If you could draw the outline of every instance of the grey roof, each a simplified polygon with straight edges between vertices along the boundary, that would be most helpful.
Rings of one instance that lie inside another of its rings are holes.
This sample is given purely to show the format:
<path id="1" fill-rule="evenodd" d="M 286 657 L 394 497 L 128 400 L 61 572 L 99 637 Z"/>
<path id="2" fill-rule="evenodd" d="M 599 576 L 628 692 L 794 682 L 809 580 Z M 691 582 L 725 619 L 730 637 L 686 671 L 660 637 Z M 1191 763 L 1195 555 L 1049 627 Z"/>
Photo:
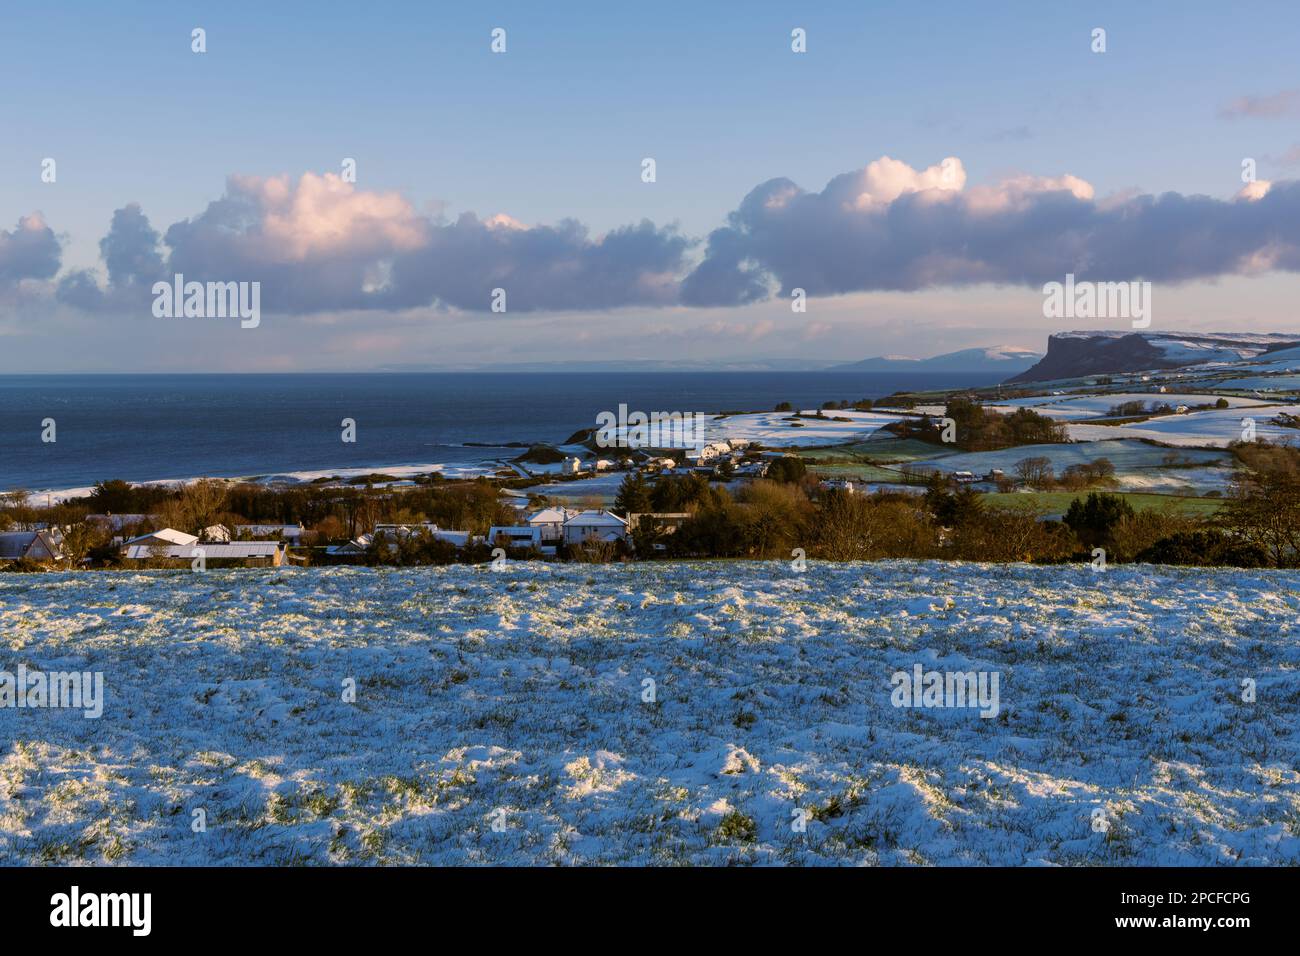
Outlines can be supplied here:
<path id="1" fill-rule="evenodd" d="M 0 558 L 9 559 L 21 558 L 36 536 L 37 532 L 32 532 L 8 532 L 0 533 Z"/>
<path id="2" fill-rule="evenodd" d="M 205 559 L 219 560 L 258 557 L 272 557 L 282 549 L 279 542 L 258 541 L 242 542 L 199 544 L 161 547 L 145 545 L 134 545 L 127 548 L 126 558 L 133 560 L 139 560 L 157 556 L 190 559 L 197 557 L 196 550 L 201 550 Z"/>

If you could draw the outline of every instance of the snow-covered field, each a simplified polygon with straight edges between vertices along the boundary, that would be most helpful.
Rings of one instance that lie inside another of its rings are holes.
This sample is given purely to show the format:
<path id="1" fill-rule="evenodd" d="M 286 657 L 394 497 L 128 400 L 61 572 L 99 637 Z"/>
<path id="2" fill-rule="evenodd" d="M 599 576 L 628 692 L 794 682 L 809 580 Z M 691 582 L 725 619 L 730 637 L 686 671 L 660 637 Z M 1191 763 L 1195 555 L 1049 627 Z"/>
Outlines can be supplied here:
<path id="1" fill-rule="evenodd" d="M 1166 467 L 1166 460 L 1172 456 L 1182 463 L 1193 463 L 1206 466 L 1231 462 L 1226 453 L 1219 451 L 1165 448 L 1130 439 L 1115 439 L 1116 429 L 1110 429 L 1112 440 L 1106 441 L 1017 446 L 993 451 L 952 454 L 917 463 L 917 467 L 937 469 L 944 472 L 967 470 L 983 473 L 994 467 L 1012 476 L 1017 463 L 1029 457 L 1045 457 L 1049 459 L 1058 475 L 1069 465 L 1090 463 L 1101 458 L 1109 459 L 1121 474 L 1146 471 Z"/>
<path id="2" fill-rule="evenodd" d="M 748 413 L 720 418 L 708 417 L 704 421 L 706 437 L 711 441 L 737 438 L 760 442 L 770 447 L 829 445 L 864 440 L 884 426 L 905 419 L 907 415 L 853 410 L 825 410 L 825 419 L 814 419 L 817 409 L 804 409 L 802 414 L 809 417 L 795 418 L 793 412 Z"/>
<path id="3" fill-rule="evenodd" d="M 1165 415 L 1130 424 L 1109 426 L 1086 424 L 1070 424 L 1066 426 L 1070 439 L 1085 442 L 1127 437 L 1148 439 L 1183 447 L 1226 447 L 1233 442 L 1243 440 L 1244 420 L 1248 418 L 1254 422 L 1256 437 L 1274 442 L 1294 444 L 1300 441 L 1300 430 L 1276 424 L 1272 420 L 1280 414 L 1300 415 L 1300 406 L 1274 404 L 1215 410 L 1196 411 L 1180 415 Z"/>
<path id="4" fill-rule="evenodd" d="M 1160 405 L 1176 406 L 1182 404 L 1192 407 L 1205 404 L 1212 405 L 1219 400 L 1220 395 L 1201 393 L 1162 393 L 1152 392 L 1105 393 L 1093 395 L 1069 396 L 1038 396 L 1009 400 L 986 406 L 1001 413 L 1009 413 L 1020 407 L 1027 407 L 1041 415 L 1058 420 L 1069 421 L 1106 417 L 1113 408 L 1128 402 L 1143 402 L 1148 408 Z M 1259 405 L 1258 401 L 1236 397 L 1225 398 L 1232 407 Z"/>
<path id="5" fill-rule="evenodd" d="M 0 669 L 102 670 L 108 693 L 100 720 L 69 711 L 0 709 L 0 858 L 5 863 L 297 863 L 1300 864 L 1300 575 L 1280 572 L 891 563 L 848 564 L 722 563 L 601 566 L 514 564 L 497 573 L 483 567 L 0 575 Z M 919 664 L 926 670 L 991 672 L 1000 678 L 999 712 L 892 707 L 890 676 Z M 341 699 L 346 680 L 356 680 L 355 703 Z M 1255 681 L 1254 702 L 1243 701 L 1243 680 Z"/>

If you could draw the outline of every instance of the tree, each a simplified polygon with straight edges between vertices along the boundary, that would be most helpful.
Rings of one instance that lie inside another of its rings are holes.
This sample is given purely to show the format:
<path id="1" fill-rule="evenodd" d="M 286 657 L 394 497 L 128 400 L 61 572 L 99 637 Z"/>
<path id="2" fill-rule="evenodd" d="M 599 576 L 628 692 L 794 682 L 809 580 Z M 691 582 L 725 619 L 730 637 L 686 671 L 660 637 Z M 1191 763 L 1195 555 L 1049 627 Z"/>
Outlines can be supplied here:
<path id="1" fill-rule="evenodd" d="M 96 482 L 90 497 L 92 505 L 100 512 L 109 514 L 132 513 L 134 500 L 134 489 L 128 482 L 118 479 Z"/>
<path id="2" fill-rule="evenodd" d="M 1050 459 L 1042 456 L 1036 456 L 1023 459 L 1015 464 L 1015 471 L 1025 483 L 1036 488 L 1049 487 L 1054 480 L 1054 470 Z"/>
<path id="3" fill-rule="evenodd" d="M 1229 499 L 1222 516 L 1223 525 L 1242 541 L 1262 549 L 1276 567 L 1294 567 L 1300 564 L 1300 476 L 1284 465 L 1280 467 L 1246 474 L 1235 483 L 1233 496 Z"/>
<path id="4" fill-rule="evenodd" d="M 807 473 L 807 469 L 803 461 L 796 456 L 787 455 L 773 460 L 769 465 L 766 477 L 771 480 L 779 482 L 801 482 Z"/>
<path id="5" fill-rule="evenodd" d="M 616 511 L 625 516 L 635 513 L 644 513 L 652 510 L 650 488 L 643 475 L 640 471 L 634 471 L 627 474 L 622 481 L 616 496 L 614 506 Z"/>
<path id="6" fill-rule="evenodd" d="M 1064 518 L 1064 523 L 1069 526 L 1087 547 L 1108 546 L 1112 543 L 1114 530 L 1122 520 L 1134 518 L 1134 511 L 1126 500 L 1119 496 L 1102 492 L 1090 492 L 1085 502 L 1075 497 Z"/>

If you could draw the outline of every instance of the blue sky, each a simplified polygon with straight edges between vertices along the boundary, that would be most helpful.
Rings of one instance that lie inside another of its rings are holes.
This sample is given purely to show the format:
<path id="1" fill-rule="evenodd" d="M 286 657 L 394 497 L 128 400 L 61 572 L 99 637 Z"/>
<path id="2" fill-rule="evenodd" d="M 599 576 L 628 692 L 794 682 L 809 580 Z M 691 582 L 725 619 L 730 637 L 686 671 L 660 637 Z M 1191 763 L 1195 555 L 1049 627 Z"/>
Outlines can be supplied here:
<path id="1" fill-rule="evenodd" d="M 178 367 L 196 359 L 221 368 L 370 368 L 385 364 L 597 358 L 793 356 L 855 358 L 882 352 L 922 355 L 977 344 L 1043 345 L 1047 332 L 1033 282 L 947 280 L 889 290 L 875 276 L 829 281 L 801 316 L 779 294 L 799 278 L 770 263 L 773 298 L 723 302 L 721 290 L 688 302 L 609 291 L 596 306 L 575 308 L 569 294 L 537 295 L 536 307 L 500 317 L 465 308 L 435 283 L 384 307 L 313 298 L 253 332 L 203 324 L 164 328 L 113 296 L 90 315 L 38 289 L 85 268 L 107 282 L 99 248 L 116 211 L 135 202 L 159 236 L 228 194 L 227 176 L 269 178 L 337 173 L 344 156 L 357 159 L 357 191 L 400 196 L 420 218 L 506 215 L 527 226 L 578 219 L 593 239 L 646 219 L 692 243 L 670 272 L 685 273 L 706 253 L 705 241 L 758 185 L 784 177 L 810 193 L 887 155 L 919 171 L 957 156 L 969 187 L 1022 176 L 1084 179 L 1098 200 L 1131 194 L 1203 194 L 1228 203 L 1239 189 L 1242 158 L 1255 157 L 1261 180 L 1296 179 L 1300 114 L 1286 94 L 1300 88 L 1294 49 L 1300 12 L 1286 3 L 1255 3 L 1240 11 L 1210 3 L 937 3 L 719 4 L 147 3 L 113 6 L 87 2 L 12 7 L 0 36 L 0 67 L 9 77 L 0 96 L 2 229 L 36 213 L 60 241 L 57 275 L 28 277 L 2 301 L 0 370 Z M 1297 279 L 1286 265 L 1252 272 L 1226 266 L 1167 285 L 1166 326 L 1293 329 Z M 794 26 L 808 30 L 808 53 L 789 50 Z M 507 30 L 507 53 L 488 50 L 493 27 Z M 40 182 L 42 158 L 57 159 L 57 183 Z M 208 52 L 191 53 L 190 30 L 206 29 Z M 640 181 L 641 158 L 655 157 L 657 182 Z M 1089 50 L 1093 27 L 1107 30 L 1105 54 Z M 98 346 L 68 353 L 70 330 Z M 642 270 L 662 278 L 666 246 Z M 366 250 L 378 262 L 393 251 Z"/>

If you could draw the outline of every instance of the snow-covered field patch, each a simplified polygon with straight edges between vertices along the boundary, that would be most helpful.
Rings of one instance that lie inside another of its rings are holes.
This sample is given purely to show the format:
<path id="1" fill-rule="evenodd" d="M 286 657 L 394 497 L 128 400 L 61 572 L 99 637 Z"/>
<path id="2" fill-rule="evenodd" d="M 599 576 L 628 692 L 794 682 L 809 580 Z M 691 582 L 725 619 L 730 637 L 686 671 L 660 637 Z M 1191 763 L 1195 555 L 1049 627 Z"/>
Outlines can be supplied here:
<path id="1" fill-rule="evenodd" d="M 848 565 L 718 562 L 604 566 L 512 564 L 498 573 L 482 567 L 0 575 L 0 668 L 103 671 L 107 701 L 99 721 L 68 710 L 0 708 L 0 863 L 241 864 L 307 863 L 1300 864 L 1300 574 L 1196 569 L 994 566 L 904 562 Z M 891 674 L 922 669 L 999 675 L 997 716 L 970 709 L 893 707 Z"/>
<path id="2" fill-rule="evenodd" d="M 1017 446 L 993 451 L 960 453 L 917 463 L 916 467 L 937 469 L 946 473 L 967 470 L 982 474 L 992 469 L 1001 469 L 1008 475 L 1014 475 L 1016 464 L 1027 458 L 1044 457 L 1050 460 L 1058 476 L 1068 465 L 1089 463 L 1104 458 L 1110 460 L 1120 475 L 1165 467 L 1174 462 L 1180 464 L 1213 465 L 1230 460 L 1225 453 L 1205 450 L 1164 448 L 1133 439 Z M 1110 435 L 1122 434 L 1112 427 Z"/>
<path id="3" fill-rule="evenodd" d="M 826 410 L 824 419 L 815 417 L 816 409 L 804 409 L 801 417 L 795 417 L 793 412 L 748 413 L 720 418 L 709 417 L 705 419 L 705 433 L 709 441 L 740 439 L 755 440 L 770 447 L 830 445 L 865 440 L 884 426 L 904 419 L 906 415 L 852 410 Z"/>
<path id="4" fill-rule="evenodd" d="M 1225 448 L 1234 442 L 1243 440 L 1246 419 L 1254 423 L 1255 437 L 1273 442 L 1293 444 L 1300 443 L 1300 430 L 1275 423 L 1273 419 L 1282 414 L 1300 416 L 1300 406 L 1274 404 L 1190 412 L 1186 414 L 1165 415 L 1130 424 L 1109 426 L 1085 424 L 1070 424 L 1066 426 L 1071 440 L 1085 442 L 1127 437 L 1148 439 L 1182 447 Z"/>

